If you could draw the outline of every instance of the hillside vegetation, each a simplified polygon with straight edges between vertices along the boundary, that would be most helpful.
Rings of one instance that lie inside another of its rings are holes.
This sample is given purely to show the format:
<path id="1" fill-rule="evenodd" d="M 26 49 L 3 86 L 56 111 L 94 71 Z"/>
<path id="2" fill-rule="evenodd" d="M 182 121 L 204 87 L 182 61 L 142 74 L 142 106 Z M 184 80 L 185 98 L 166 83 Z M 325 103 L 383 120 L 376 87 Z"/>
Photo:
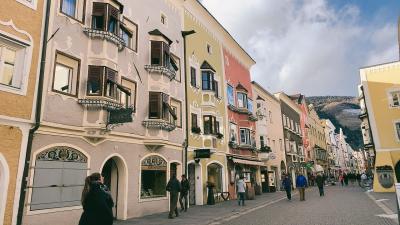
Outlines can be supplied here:
<path id="1" fill-rule="evenodd" d="M 308 104 L 313 104 L 317 112 L 321 119 L 329 119 L 334 124 L 336 128 L 336 132 L 339 132 L 339 128 L 343 128 L 342 129 L 347 138 L 346 140 L 354 150 L 361 149 L 363 144 L 362 141 L 361 127 L 360 129 L 361 120 L 359 120 L 358 116 L 360 112 L 360 107 L 359 107 L 357 98 L 349 96 L 314 96 L 312 97 L 308 97 L 306 100 Z"/>

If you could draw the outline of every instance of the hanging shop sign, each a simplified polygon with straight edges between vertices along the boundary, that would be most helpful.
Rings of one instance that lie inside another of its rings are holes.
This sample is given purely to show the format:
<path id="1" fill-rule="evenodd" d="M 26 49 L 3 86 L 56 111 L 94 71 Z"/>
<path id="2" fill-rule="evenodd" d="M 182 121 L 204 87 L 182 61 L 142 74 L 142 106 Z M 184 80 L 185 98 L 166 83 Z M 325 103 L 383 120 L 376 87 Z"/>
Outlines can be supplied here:
<path id="1" fill-rule="evenodd" d="M 195 154 L 195 158 L 210 158 L 211 153 L 210 149 L 196 149 L 194 150 Z"/>
<path id="2" fill-rule="evenodd" d="M 122 108 L 120 109 L 112 109 L 107 111 L 109 111 L 108 124 L 119 124 L 132 122 L 133 120 L 132 116 L 133 112 L 133 108 Z"/>
<path id="3" fill-rule="evenodd" d="M 394 184 L 394 174 L 393 169 L 391 166 L 387 165 L 383 166 L 377 166 L 376 168 L 376 172 L 378 175 L 378 180 L 382 187 L 387 188 L 391 188 Z"/>

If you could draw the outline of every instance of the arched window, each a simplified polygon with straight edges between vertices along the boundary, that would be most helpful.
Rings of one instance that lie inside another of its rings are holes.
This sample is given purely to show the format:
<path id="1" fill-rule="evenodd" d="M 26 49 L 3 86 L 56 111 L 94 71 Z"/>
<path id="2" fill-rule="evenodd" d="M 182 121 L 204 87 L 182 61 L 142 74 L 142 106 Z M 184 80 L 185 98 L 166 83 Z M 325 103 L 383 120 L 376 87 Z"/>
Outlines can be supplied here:
<path id="1" fill-rule="evenodd" d="M 36 163 L 34 169 L 34 176 L 32 188 L 32 197 L 30 205 L 30 210 L 36 210 L 56 208 L 75 206 L 81 205 L 81 195 L 84 184 L 85 177 L 87 176 L 87 158 L 84 154 L 73 148 L 65 146 L 56 146 L 39 153 L 36 157 Z"/>
<path id="2" fill-rule="evenodd" d="M 141 198 L 151 198 L 166 197 L 167 170 L 167 163 L 162 157 L 155 155 L 151 155 L 142 160 L 141 165 Z"/>

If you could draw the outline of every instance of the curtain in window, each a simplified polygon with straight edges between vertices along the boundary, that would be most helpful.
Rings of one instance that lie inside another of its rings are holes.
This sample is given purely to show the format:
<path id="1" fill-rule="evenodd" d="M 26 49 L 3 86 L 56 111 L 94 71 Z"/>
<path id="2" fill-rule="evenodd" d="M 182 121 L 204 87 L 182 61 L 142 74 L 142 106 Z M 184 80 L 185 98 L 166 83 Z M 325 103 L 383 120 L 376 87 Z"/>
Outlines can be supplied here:
<path id="1" fill-rule="evenodd" d="M 63 12 L 68 15 L 72 17 L 75 17 L 76 1 L 78 0 L 63 0 L 62 9 Z"/>

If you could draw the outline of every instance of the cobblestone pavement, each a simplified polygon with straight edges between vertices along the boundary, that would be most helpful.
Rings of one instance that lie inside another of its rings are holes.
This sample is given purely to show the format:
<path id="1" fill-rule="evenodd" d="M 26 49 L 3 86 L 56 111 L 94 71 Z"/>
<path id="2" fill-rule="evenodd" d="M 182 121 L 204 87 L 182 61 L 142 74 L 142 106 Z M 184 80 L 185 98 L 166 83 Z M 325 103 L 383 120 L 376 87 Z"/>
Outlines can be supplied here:
<path id="1" fill-rule="evenodd" d="M 241 225 L 245 224 L 250 225 L 317 225 L 392 225 L 397 224 L 396 205 L 395 194 L 387 194 L 367 193 L 362 189 L 354 185 L 346 187 L 336 186 L 326 187 L 325 193 L 325 197 L 319 197 L 318 191 L 316 187 L 310 189 L 306 194 L 306 201 L 300 202 L 297 197 L 291 201 L 284 200 L 252 212 L 228 219 L 224 222 L 213 223 L 215 224 L 228 225 Z M 384 204 L 383 209 L 380 205 Z"/>
<path id="2" fill-rule="evenodd" d="M 213 206 L 197 206 L 191 207 L 187 213 L 182 213 L 179 217 L 172 220 L 167 219 L 167 213 L 158 214 L 124 221 L 118 221 L 116 225 L 160 225 L 164 224 L 185 225 L 297 225 L 397 225 L 396 204 L 395 194 L 391 193 L 389 194 L 369 193 L 354 185 L 346 187 L 334 186 L 330 186 L 325 188 L 326 196 L 320 198 L 316 187 L 309 188 L 306 193 L 306 201 L 300 203 L 297 193 L 290 202 L 285 198 L 285 194 L 281 192 L 264 194 L 251 201 L 247 201 L 245 207 L 238 207 L 236 201 L 229 201 L 217 204 Z"/>

